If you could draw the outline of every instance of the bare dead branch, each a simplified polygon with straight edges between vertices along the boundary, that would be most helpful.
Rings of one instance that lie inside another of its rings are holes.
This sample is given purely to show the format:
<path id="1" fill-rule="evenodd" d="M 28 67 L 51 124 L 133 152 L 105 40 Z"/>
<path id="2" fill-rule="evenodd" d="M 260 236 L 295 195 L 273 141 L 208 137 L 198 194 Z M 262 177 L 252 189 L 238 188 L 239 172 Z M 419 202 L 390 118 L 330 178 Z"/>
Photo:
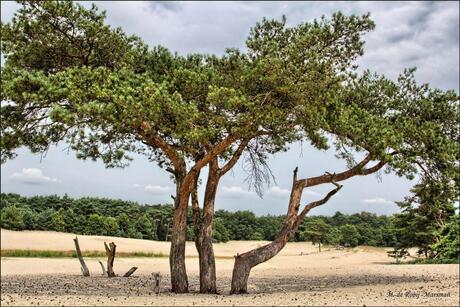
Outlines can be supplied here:
<path id="1" fill-rule="evenodd" d="M 303 220 L 307 213 L 312 209 L 316 207 L 324 204 L 329 201 L 329 199 L 339 191 L 343 186 L 338 184 L 334 182 L 333 184 L 336 185 L 336 188 L 330 191 L 323 199 L 309 203 L 304 208 L 298 216 L 297 219 L 298 224 L 300 224 Z"/>
<path id="2" fill-rule="evenodd" d="M 250 140 L 250 138 L 245 138 L 247 139 L 242 140 L 239 145 L 237 149 L 231 158 L 218 172 L 219 176 L 222 176 L 230 170 L 236 163 L 240 157 Z"/>
<path id="3" fill-rule="evenodd" d="M 367 175 L 376 172 L 382 168 L 386 163 L 386 162 L 381 161 L 372 167 L 368 168 L 364 168 L 367 163 L 371 161 L 371 156 L 367 155 L 362 161 L 355 166 L 343 172 L 337 173 L 332 174 L 328 172 L 321 176 L 307 178 L 305 179 L 299 180 L 299 184 L 303 186 L 304 188 L 307 187 L 315 186 L 320 184 L 336 182 L 345 180 L 358 175 Z"/>

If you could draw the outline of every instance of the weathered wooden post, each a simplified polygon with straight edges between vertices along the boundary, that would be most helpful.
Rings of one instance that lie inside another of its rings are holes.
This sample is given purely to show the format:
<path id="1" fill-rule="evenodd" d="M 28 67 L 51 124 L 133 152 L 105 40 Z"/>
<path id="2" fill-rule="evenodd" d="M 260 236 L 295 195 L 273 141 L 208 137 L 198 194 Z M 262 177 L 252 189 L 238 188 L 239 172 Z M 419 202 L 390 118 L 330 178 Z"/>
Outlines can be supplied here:
<path id="1" fill-rule="evenodd" d="M 90 276 L 89 270 L 85 263 L 79 246 L 78 239 L 76 236 L 74 240 L 77 256 L 81 265 L 81 269 L 83 276 Z"/>

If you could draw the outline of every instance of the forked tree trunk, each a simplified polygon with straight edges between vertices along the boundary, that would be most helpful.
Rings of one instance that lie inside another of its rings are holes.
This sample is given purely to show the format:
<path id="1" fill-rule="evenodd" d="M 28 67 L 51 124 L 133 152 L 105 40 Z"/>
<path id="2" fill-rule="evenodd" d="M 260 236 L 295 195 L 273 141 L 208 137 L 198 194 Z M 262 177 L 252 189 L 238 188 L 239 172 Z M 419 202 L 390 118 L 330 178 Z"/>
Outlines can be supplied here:
<path id="1" fill-rule="evenodd" d="M 199 255 L 200 277 L 200 293 L 217 293 L 216 280 L 216 273 L 215 258 L 213 248 L 212 236 L 213 232 L 212 225 L 213 227 L 214 207 L 217 187 L 221 177 L 233 167 L 245 149 L 251 138 L 248 138 L 241 141 L 237 149 L 230 160 L 221 168 L 219 168 L 218 157 L 211 159 L 209 163 L 208 176 L 203 206 L 203 214 L 200 213 L 197 192 L 197 181 L 195 181 L 194 190 L 192 194 L 192 205 L 194 218 L 195 232 L 195 243 Z"/>
<path id="2" fill-rule="evenodd" d="M 212 146 L 209 151 L 198 158 L 195 164 L 188 173 L 185 158 L 172 146 L 163 139 L 157 135 L 148 122 L 141 122 L 140 126 L 134 127 L 139 134 L 144 138 L 147 144 L 160 149 L 167 156 L 171 163 L 172 168 L 166 168 L 170 173 L 174 174 L 176 183 L 176 194 L 175 205 L 172 223 L 170 257 L 169 255 L 170 265 L 172 291 L 176 293 L 184 293 L 188 292 L 188 281 L 185 264 L 186 228 L 186 221 L 189 197 L 193 187 L 193 183 L 198 172 L 209 163 L 210 159 L 221 154 L 239 138 L 239 133 L 231 133 L 218 143 Z"/>
<path id="3" fill-rule="evenodd" d="M 106 254 L 108 258 L 107 263 L 107 276 L 110 277 L 115 277 L 116 275 L 114 272 L 113 267 L 116 250 L 116 246 L 113 241 L 108 246 L 106 242 L 104 242 L 105 250 L 106 250 Z"/>
<path id="4" fill-rule="evenodd" d="M 79 245 L 78 239 L 76 236 L 74 240 L 77 256 L 81 265 L 81 269 L 83 276 L 90 276 L 89 270 L 83 258 Z"/>

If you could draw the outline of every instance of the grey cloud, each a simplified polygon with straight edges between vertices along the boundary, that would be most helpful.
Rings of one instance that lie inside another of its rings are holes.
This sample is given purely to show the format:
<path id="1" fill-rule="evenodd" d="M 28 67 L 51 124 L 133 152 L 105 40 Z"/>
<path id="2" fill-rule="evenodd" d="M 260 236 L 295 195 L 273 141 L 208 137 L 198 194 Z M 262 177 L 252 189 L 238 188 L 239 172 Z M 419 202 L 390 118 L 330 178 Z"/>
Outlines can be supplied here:
<path id="1" fill-rule="evenodd" d="M 435 86 L 445 89 L 458 89 L 458 55 L 459 49 L 458 30 L 459 24 L 458 3 L 402 2 L 238 2 L 161 2 L 102 2 L 96 3 L 108 11 L 108 22 L 121 27 L 131 34 L 138 34 L 151 46 L 160 44 L 181 54 L 194 53 L 211 53 L 222 54 L 227 47 L 246 48 L 244 43 L 250 28 L 263 18 L 280 18 L 284 13 L 290 26 L 325 15 L 329 16 L 336 11 L 341 11 L 346 14 L 363 14 L 369 12 L 376 23 L 376 29 L 366 35 L 365 55 L 357 61 L 361 68 L 376 71 L 394 79 L 407 67 L 415 66 L 420 67 L 416 75 L 420 82 L 428 82 Z"/>
<path id="2" fill-rule="evenodd" d="M 367 68 L 384 74 L 391 78 L 395 79 L 404 68 L 414 66 L 419 67 L 416 75 L 418 82 L 428 82 L 433 86 L 445 89 L 458 89 L 458 55 L 459 51 L 458 38 L 458 5 L 454 3 L 442 3 L 434 5 L 424 2 L 408 2 L 387 10 L 375 10 L 373 17 L 376 22 L 376 30 L 366 35 L 365 54 L 358 62 L 362 68 Z"/>
<path id="3" fill-rule="evenodd" d="M 176 12 L 181 10 L 181 3 L 177 1 L 150 1 L 148 4 L 149 7 L 154 11 L 169 11 Z"/>

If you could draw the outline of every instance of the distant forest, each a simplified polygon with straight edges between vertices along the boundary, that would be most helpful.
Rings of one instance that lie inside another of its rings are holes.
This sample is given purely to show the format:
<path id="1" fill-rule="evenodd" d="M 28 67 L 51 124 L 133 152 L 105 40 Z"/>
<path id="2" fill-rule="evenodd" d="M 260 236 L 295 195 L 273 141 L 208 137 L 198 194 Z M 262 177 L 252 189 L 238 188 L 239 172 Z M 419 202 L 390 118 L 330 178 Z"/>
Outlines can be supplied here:
<path id="1" fill-rule="evenodd" d="M 85 197 L 76 199 L 65 196 L 44 196 L 24 197 L 17 194 L 7 194 L 1 193 L 1 228 L 15 230 L 43 230 L 65 232 L 87 235 L 100 235 L 166 241 L 170 239 L 173 206 L 169 204 L 159 205 L 141 205 L 135 202 L 102 198 Z M 395 248 L 388 253 L 397 260 L 408 255 L 407 248 L 418 247 L 418 253 L 430 258 L 458 260 L 460 256 L 459 215 L 454 213 L 442 226 L 437 226 L 437 221 L 424 212 L 420 213 L 418 209 L 409 209 L 402 203 L 403 212 L 389 216 L 363 212 L 349 215 L 337 212 L 332 216 L 307 216 L 290 241 L 311 241 L 321 249 L 321 245 L 326 245 L 352 247 L 362 245 Z M 256 216 L 253 212 L 247 211 L 230 212 L 225 210 L 217 210 L 215 214 L 213 237 L 215 242 L 226 242 L 230 240 L 265 240 L 272 241 L 282 226 L 284 216 Z M 194 240 L 191 209 L 188 213 L 188 240 Z"/>
<path id="2" fill-rule="evenodd" d="M 172 205 L 141 205 L 135 202 L 102 198 L 87 197 L 76 199 L 65 196 L 45 196 L 23 197 L 17 194 L 7 194 L 1 193 L 1 227 L 5 229 L 20 230 L 47 230 L 89 235 L 102 235 L 165 241 L 169 240 L 171 221 L 173 209 Z M 394 246 L 395 239 L 390 230 L 392 217 L 380 216 L 366 212 L 349 215 L 338 212 L 331 216 L 313 216 L 307 217 L 293 237 L 294 241 L 310 241 L 327 244 L 333 243 L 348 246 L 364 245 L 377 246 Z M 225 242 L 231 240 L 273 240 L 282 226 L 283 216 L 257 216 L 249 211 L 241 211 L 231 212 L 224 210 L 217 210 L 215 216 L 213 237 L 215 242 Z M 193 240 L 192 219 L 191 210 L 189 210 L 188 219 L 188 240 Z"/>

